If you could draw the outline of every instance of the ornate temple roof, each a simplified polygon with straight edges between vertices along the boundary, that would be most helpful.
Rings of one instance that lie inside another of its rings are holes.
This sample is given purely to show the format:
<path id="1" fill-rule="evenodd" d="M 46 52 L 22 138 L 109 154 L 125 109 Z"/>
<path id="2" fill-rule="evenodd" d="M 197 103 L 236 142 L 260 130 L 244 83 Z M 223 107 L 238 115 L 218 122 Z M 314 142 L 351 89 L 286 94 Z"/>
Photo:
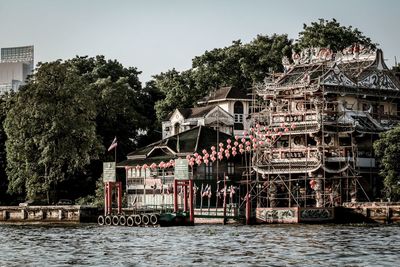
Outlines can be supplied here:
<path id="1" fill-rule="evenodd" d="M 371 95 L 376 95 L 376 90 L 381 89 L 387 91 L 380 91 L 381 94 L 386 92 L 392 95 L 394 91 L 400 93 L 400 82 L 391 70 L 390 71 L 384 62 L 383 54 L 382 50 L 372 50 L 357 44 L 336 53 L 329 49 L 325 48 L 307 48 L 299 53 L 293 53 L 291 62 L 286 56 L 282 61 L 285 71 L 279 78 L 273 81 L 266 81 L 264 85 L 259 85 L 256 90 L 261 95 L 266 94 L 270 94 L 289 89 L 300 88 L 313 91 L 321 85 L 329 87 L 328 91 L 343 93 L 352 93 Z M 351 88 L 365 89 L 367 90 L 357 91 Z M 395 93 L 395 97 L 400 97 L 400 94 Z M 348 88 L 347 90 L 342 88 Z"/>

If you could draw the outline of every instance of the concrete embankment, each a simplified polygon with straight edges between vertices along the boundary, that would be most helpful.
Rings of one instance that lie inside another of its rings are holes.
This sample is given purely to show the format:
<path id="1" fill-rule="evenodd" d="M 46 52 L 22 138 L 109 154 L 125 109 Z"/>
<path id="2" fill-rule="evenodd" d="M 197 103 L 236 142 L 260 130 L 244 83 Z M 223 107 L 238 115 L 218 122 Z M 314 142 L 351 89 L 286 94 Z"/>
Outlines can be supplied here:
<path id="1" fill-rule="evenodd" d="M 92 222 L 96 222 L 100 212 L 97 207 L 74 205 L 67 205 L 63 206 L 0 206 L 0 223 L 5 223 L 16 224 L 20 223 L 25 224 L 36 223 L 71 223 Z"/>
<path id="2" fill-rule="evenodd" d="M 400 223 L 400 202 L 356 202 L 354 203 L 348 202 L 344 203 L 342 207 L 337 207 L 335 211 L 336 215 L 334 220 L 339 223 Z"/>

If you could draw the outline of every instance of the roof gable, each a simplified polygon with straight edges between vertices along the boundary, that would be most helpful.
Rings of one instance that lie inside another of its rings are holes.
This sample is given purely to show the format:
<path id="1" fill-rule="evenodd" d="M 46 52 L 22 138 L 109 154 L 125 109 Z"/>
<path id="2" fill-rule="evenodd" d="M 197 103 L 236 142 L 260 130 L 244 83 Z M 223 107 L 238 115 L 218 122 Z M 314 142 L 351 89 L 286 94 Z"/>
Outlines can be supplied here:
<path id="1" fill-rule="evenodd" d="M 335 64 L 321 79 L 322 80 L 321 84 L 327 85 L 338 86 L 343 86 L 356 87 L 357 84 L 355 82 L 342 72 L 340 68 Z"/>

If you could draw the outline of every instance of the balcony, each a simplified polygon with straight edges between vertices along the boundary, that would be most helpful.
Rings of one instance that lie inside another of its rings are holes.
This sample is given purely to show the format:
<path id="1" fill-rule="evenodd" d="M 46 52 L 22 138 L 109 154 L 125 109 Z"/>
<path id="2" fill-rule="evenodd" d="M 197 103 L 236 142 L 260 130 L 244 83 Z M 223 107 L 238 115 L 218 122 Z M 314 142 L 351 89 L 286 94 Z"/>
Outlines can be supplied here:
<path id="1" fill-rule="evenodd" d="M 256 171 L 263 173 L 273 174 L 286 173 L 300 173 L 309 172 L 318 169 L 321 165 L 320 153 L 319 153 L 317 148 L 303 147 L 298 148 L 282 148 L 267 150 L 264 151 L 263 154 L 258 156 L 257 160 L 257 164 Z"/>

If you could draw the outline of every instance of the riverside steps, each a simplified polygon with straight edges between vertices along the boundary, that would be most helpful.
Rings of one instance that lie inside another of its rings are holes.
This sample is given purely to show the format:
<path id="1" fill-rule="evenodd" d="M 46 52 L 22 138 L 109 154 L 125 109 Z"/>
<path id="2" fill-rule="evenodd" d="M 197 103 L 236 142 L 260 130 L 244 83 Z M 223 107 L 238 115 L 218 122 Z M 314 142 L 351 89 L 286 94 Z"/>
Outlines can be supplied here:
<path id="1" fill-rule="evenodd" d="M 53 205 L 51 206 L 0 206 L 0 224 L 70 224 L 88 222 L 96 222 L 99 211 L 97 207 L 74 205 Z"/>

